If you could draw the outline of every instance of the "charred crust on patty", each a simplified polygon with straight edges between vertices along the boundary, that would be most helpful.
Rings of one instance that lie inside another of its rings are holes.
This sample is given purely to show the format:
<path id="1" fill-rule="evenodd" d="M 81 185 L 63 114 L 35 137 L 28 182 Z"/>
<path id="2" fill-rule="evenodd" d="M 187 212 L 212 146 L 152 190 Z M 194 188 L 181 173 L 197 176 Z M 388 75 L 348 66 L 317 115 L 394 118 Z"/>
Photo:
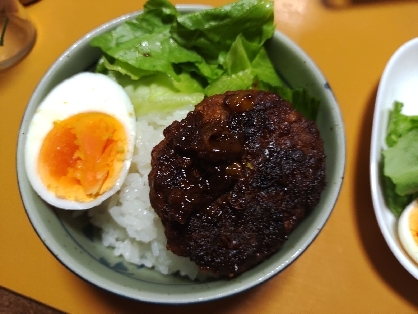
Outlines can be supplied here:
<path id="1" fill-rule="evenodd" d="M 320 195 L 325 186 L 325 157 L 322 139 L 315 123 L 293 109 L 290 103 L 273 93 L 250 90 L 229 92 L 205 98 L 184 120 L 174 122 L 164 130 L 164 138 L 152 151 L 151 171 L 149 175 L 151 204 L 164 225 L 168 249 L 180 256 L 187 256 L 203 270 L 219 276 L 234 277 L 262 262 L 280 249 L 294 229 L 319 202 Z"/>

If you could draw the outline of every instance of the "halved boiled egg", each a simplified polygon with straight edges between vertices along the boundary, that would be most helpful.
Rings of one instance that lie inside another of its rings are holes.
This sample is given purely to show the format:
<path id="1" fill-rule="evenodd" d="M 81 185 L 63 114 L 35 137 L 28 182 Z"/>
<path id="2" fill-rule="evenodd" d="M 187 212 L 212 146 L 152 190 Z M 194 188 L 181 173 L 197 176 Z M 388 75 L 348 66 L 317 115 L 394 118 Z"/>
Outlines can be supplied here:
<path id="1" fill-rule="evenodd" d="M 67 209 L 86 209 L 98 205 L 119 190 L 128 172 L 132 158 L 136 132 L 134 107 L 124 89 L 111 79 L 101 74 L 84 72 L 76 75 L 62 82 L 53 89 L 40 104 L 29 125 L 25 147 L 25 162 L 28 178 L 35 191 L 47 202 L 56 207 Z"/>
<path id="2" fill-rule="evenodd" d="M 418 263 L 418 205 L 417 200 L 408 205 L 402 213 L 399 219 L 398 224 L 398 232 L 401 243 L 405 250 L 408 254 L 414 261 Z"/>

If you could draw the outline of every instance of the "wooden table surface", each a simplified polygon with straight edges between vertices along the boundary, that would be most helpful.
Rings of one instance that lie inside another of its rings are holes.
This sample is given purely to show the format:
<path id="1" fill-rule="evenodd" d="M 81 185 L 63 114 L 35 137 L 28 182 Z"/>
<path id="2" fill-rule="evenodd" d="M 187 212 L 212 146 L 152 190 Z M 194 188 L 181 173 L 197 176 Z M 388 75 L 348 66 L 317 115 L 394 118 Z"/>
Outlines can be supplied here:
<path id="1" fill-rule="evenodd" d="M 56 260 L 35 233 L 25 213 L 20 197 L 16 177 L 15 156 L 19 125 L 27 103 L 38 82 L 55 59 L 75 41 L 90 30 L 111 19 L 142 8 L 145 0 L 40 0 L 26 8 L 38 30 L 37 42 L 29 55 L 17 65 L 0 73 L 0 187 L 0 285 L 65 312 L 76 313 L 245 313 L 418 313 L 418 283 L 395 259 L 382 237 L 375 218 L 371 201 L 369 177 L 369 154 L 372 118 L 378 82 L 386 63 L 394 51 L 403 43 L 418 36 L 418 1 L 340 0 L 275 0 L 275 8 L 277 28 L 302 47 L 316 63 L 327 78 L 341 107 L 347 136 L 347 160 L 345 177 L 340 196 L 333 212 L 325 227 L 315 241 L 297 261 L 280 274 L 260 286 L 235 296 L 208 303 L 184 306 L 162 306 L 133 301 L 111 294 L 80 279 Z M 229 0 L 198 0 L 202 4 L 223 5 Z M 181 0 L 173 3 L 196 3 L 196 0 Z"/>

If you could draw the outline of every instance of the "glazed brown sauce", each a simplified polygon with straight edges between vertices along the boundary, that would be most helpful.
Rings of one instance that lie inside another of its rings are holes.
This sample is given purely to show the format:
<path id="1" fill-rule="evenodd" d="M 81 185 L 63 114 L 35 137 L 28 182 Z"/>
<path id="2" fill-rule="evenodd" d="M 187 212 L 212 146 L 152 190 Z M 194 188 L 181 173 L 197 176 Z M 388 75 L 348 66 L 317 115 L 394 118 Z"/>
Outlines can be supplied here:
<path id="1" fill-rule="evenodd" d="M 313 122 L 305 119 L 277 95 L 253 90 L 231 92 L 207 98 L 181 121 L 176 121 L 164 131 L 164 140 L 153 149 L 152 156 L 152 169 L 149 176 L 150 184 L 150 202 L 164 225 L 168 249 L 178 255 L 188 257 L 204 271 L 210 271 L 217 275 L 233 277 L 260 263 L 279 249 L 287 239 L 288 235 L 311 210 L 318 203 L 320 194 L 325 185 L 325 158 L 319 132 Z"/>
<path id="2" fill-rule="evenodd" d="M 251 110 L 253 109 L 255 105 L 255 101 L 254 96 L 244 91 L 241 92 L 236 94 L 230 95 L 225 98 L 225 103 L 228 108 L 234 112 L 240 113 Z"/>

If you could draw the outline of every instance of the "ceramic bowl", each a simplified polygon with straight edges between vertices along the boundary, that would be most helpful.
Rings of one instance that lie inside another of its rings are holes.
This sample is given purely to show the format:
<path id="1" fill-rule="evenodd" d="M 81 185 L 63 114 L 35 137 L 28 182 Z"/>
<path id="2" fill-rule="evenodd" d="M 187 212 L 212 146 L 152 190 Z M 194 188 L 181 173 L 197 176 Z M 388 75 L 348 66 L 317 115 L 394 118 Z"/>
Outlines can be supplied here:
<path id="1" fill-rule="evenodd" d="M 41 101 L 54 86 L 68 77 L 92 67 L 101 55 L 100 51 L 89 46 L 91 38 L 108 31 L 140 13 L 136 12 L 118 18 L 102 25 L 87 34 L 69 48 L 49 69 L 36 88 L 28 104 L 22 121 L 17 148 L 17 173 L 22 200 L 29 219 L 39 237 L 50 251 L 60 262 L 77 275 L 90 283 L 119 295 L 138 300 L 155 303 L 182 304 L 213 300 L 235 294 L 255 286 L 278 274 L 299 257 L 314 240 L 325 224 L 335 205 L 343 179 L 345 163 L 345 141 L 344 128 L 339 107 L 327 81 L 313 61 L 293 42 L 277 30 L 268 45 L 268 51 L 278 72 L 291 87 L 303 87 L 321 100 L 317 122 L 325 145 L 327 185 L 321 196 L 320 204 L 315 209 L 290 236 L 287 242 L 280 251 L 258 266 L 233 279 L 226 279 L 196 282 L 173 275 L 161 275 L 154 270 L 129 264 L 120 257 L 113 256 L 112 250 L 103 246 L 100 241 L 91 231 L 91 225 L 83 219 L 74 219 L 69 211 L 56 210 L 45 203 L 32 189 L 25 172 L 23 153 L 29 123 Z M 181 12 L 190 12 L 207 8 L 199 5 L 184 5 L 178 7 Z"/>

